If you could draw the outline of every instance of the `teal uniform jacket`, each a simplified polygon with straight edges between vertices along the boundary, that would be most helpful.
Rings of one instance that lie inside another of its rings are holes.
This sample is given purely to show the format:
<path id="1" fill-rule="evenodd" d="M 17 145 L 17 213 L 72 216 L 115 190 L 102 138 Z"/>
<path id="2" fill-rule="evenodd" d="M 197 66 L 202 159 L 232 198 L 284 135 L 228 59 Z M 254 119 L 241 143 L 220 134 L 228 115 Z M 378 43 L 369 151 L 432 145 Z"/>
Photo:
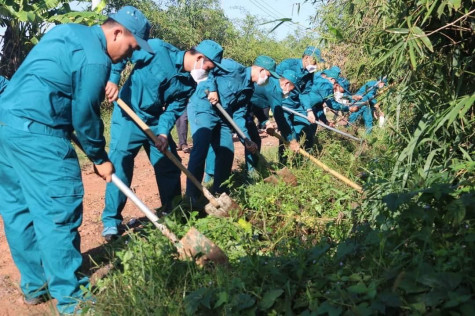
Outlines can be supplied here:
<path id="1" fill-rule="evenodd" d="M 276 72 L 281 76 L 286 69 L 294 71 L 298 77 L 298 81 L 295 89 L 290 92 L 289 97 L 283 100 L 282 105 L 294 110 L 307 117 L 307 110 L 310 110 L 315 103 L 313 100 L 314 94 L 311 93 L 314 75 L 314 73 L 309 73 L 307 69 L 303 67 L 302 60 L 301 58 L 290 58 L 282 61 L 276 68 Z M 316 130 L 316 124 L 310 124 L 308 120 L 285 112 L 285 116 L 288 123 L 291 126 L 295 133 L 295 139 L 298 140 L 305 135 L 305 141 L 304 148 L 308 149 L 312 147 L 314 142 Z M 281 159 L 281 163 L 285 163 L 285 159 Z M 279 147 L 281 150 L 282 146 Z"/>
<path id="2" fill-rule="evenodd" d="M 282 135 L 286 140 L 290 141 L 296 138 L 295 132 L 292 127 L 286 119 L 283 112 L 282 107 L 283 102 L 286 98 L 283 97 L 283 92 L 281 88 L 279 79 L 270 76 L 268 84 L 264 86 L 260 86 L 256 85 L 255 88 L 254 93 L 251 99 L 251 104 L 257 107 L 261 107 L 265 105 L 269 106 L 273 112 L 274 118 Z"/>
<path id="3" fill-rule="evenodd" d="M 148 41 L 154 55 L 142 50 L 134 51 L 130 61 L 135 65 L 132 72 L 120 91 L 119 96 L 150 128 L 157 135 L 162 134 L 168 136 L 169 150 L 179 159 L 174 141 L 171 137 L 170 133 L 176 121 L 184 112 L 188 100 L 196 89 L 196 84 L 189 72 L 185 71 L 183 67 L 185 52 L 159 39 L 152 39 Z M 133 173 L 134 159 L 141 148 L 145 148 L 154 170 L 162 204 L 163 210 L 171 210 L 174 197 L 181 195 L 180 176 L 180 170 L 162 153 L 155 146 L 148 138 L 116 104 L 113 112 L 111 130 L 110 158 L 115 167 L 117 176 L 125 183 L 130 185 Z M 102 219 L 106 234 L 106 228 L 117 228 L 123 219 L 121 212 L 125 205 L 127 198 L 113 184 L 108 184 L 106 188 L 106 201 Z M 110 81 L 118 83 L 121 72 L 126 62 L 113 65 Z"/>
<path id="4" fill-rule="evenodd" d="M 360 116 L 363 118 L 367 134 L 371 133 L 373 124 L 373 106 L 378 102 L 375 98 L 378 90 L 378 81 L 373 80 L 368 82 L 359 89 L 354 95 L 359 95 L 363 97 L 359 102 L 369 102 L 369 105 L 364 105 L 359 107 L 358 111 L 351 113 L 349 117 L 349 124 L 354 123 Z"/>
<path id="5" fill-rule="evenodd" d="M 135 51 L 130 61 L 135 65 L 129 80 L 126 81 L 120 92 L 119 97 L 132 108 L 137 115 L 149 125 L 156 126 L 155 130 L 156 134 L 169 134 L 175 124 L 177 118 L 181 116 L 185 110 L 188 100 L 194 92 L 196 88 L 196 84 L 189 73 L 183 69 L 183 63 L 185 51 L 181 51 L 172 45 L 159 39 L 152 39 L 147 41 L 156 54 L 153 55 L 143 50 Z M 125 67 L 125 62 L 113 65 L 111 75 L 109 81 L 119 84 L 121 70 Z"/>
<path id="6" fill-rule="evenodd" d="M 12 256 L 21 274 L 21 290 L 28 299 L 47 293 L 56 299 L 59 313 L 73 313 L 78 301 L 83 300 L 80 286 L 88 286 L 87 277 L 79 280 L 76 275 L 82 263 L 78 229 L 82 220 L 82 199 L 84 194 L 77 156 L 70 142 L 70 133 L 74 130 L 88 156 L 97 164 L 108 160 L 104 147 L 103 126 L 98 108 L 104 97 L 104 88 L 110 73 L 111 61 L 106 52 L 106 38 L 100 26 L 89 27 L 75 24 L 58 25 L 50 30 L 31 51 L 13 77 L 0 99 L 0 212 L 4 221 L 5 233 L 10 246 Z"/>
<path id="7" fill-rule="evenodd" d="M 307 69 L 303 67 L 302 60 L 301 58 L 290 58 L 282 61 L 276 68 L 276 72 L 281 76 L 285 70 L 292 70 L 297 74 L 298 80 L 296 87 L 297 89 L 292 90 L 290 93 L 289 98 L 285 99 L 283 105 L 287 106 L 292 109 L 297 110 L 302 113 L 306 115 L 306 110 L 312 108 L 312 104 L 305 97 L 301 97 L 310 93 L 312 86 L 312 82 L 314 75 L 313 73 L 309 73 Z"/>
<path id="8" fill-rule="evenodd" d="M 228 73 L 216 67 L 211 73 L 207 80 L 199 84 L 195 93 L 191 98 L 188 109 L 188 114 L 193 140 L 193 148 L 191 152 L 188 170 L 199 180 L 203 179 L 205 160 L 208 165 L 207 170 L 213 170 L 209 166 L 214 165 L 214 191 L 218 193 L 227 192 L 227 187 L 221 184 L 230 177 L 234 153 L 234 147 L 232 139 L 232 132 L 229 125 L 225 120 L 207 99 L 206 91 L 212 92 L 217 90 L 219 97 L 220 103 L 242 129 L 244 133 L 248 133 L 245 127 L 245 113 L 254 89 L 253 83 L 251 79 L 251 67 L 247 68 L 232 59 L 222 59 L 222 66 L 230 71 Z M 186 195 L 195 200 L 200 193 L 191 181 L 187 180 Z M 211 157 L 207 160 L 206 158 L 211 144 L 217 159 Z"/>

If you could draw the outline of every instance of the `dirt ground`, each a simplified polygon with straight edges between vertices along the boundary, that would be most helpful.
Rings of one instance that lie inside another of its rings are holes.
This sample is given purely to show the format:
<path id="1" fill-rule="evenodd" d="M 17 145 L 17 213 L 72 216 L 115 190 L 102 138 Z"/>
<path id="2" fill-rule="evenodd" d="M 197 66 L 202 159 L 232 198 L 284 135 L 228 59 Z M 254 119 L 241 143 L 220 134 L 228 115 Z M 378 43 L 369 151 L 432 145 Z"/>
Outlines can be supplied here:
<path id="1" fill-rule="evenodd" d="M 19 272 L 13 262 L 5 236 L 2 218 L 0 218 L 0 316 L 23 316 L 56 315 L 54 300 L 35 306 L 29 306 L 23 303 L 21 292 L 19 288 L 20 278 Z M 82 173 L 85 192 L 83 222 L 79 230 L 81 237 L 81 251 L 83 255 L 85 265 L 91 265 L 89 255 L 93 255 L 103 247 L 104 241 L 101 236 L 102 226 L 100 218 L 104 203 L 105 182 L 93 173 L 92 166 L 84 166 Z M 134 175 L 131 188 L 144 203 L 151 209 L 159 207 L 158 189 L 153 174 L 153 170 L 144 151 L 141 151 L 135 160 Z M 128 223 L 133 218 L 143 217 L 138 209 L 129 201 L 123 211 L 124 223 Z M 243 147 L 239 142 L 235 142 L 235 154 L 234 169 L 243 161 Z M 264 152 L 267 147 L 277 146 L 277 140 L 273 137 L 267 137 L 263 135 L 262 144 Z M 183 164 L 187 167 L 189 155 L 179 151 Z M 182 173 L 182 191 L 185 187 L 185 177 Z"/>

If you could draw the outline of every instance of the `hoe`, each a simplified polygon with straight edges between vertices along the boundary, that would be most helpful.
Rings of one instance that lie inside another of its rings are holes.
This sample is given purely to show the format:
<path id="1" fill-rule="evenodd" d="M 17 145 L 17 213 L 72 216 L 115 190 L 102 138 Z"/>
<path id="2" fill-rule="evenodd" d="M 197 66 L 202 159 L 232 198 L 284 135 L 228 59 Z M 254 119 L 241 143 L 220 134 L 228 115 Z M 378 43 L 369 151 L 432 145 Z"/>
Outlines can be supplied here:
<path id="1" fill-rule="evenodd" d="M 165 149 L 164 153 L 178 168 L 186 174 L 186 175 L 193 183 L 204 195 L 210 203 L 205 206 L 206 213 L 217 217 L 229 217 L 229 210 L 240 210 L 239 205 L 230 198 L 226 193 L 222 193 L 220 197 L 216 198 L 204 187 L 201 184 L 175 156 L 169 151 Z M 155 143 L 157 142 L 157 137 L 146 123 L 141 120 L 131 108 L 122 100 L 118 98 L 117 103 L 121 109 L 125 111 L 138 127 Z"/>

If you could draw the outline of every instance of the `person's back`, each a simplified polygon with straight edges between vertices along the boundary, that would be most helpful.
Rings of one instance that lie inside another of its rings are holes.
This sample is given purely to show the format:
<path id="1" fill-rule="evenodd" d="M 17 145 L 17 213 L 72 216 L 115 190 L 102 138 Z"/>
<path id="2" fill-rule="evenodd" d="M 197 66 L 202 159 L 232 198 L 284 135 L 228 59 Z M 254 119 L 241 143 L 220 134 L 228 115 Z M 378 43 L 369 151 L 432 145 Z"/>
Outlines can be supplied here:
<path id="1" fill-rule="evenodd" d="M 76 24 L 67 24 L 58 26 L 45 34 L 40 43 L 35 46 L 12 78 L 8 87 L 2 95 L 1 117 L 8 121 L 23 118 L 42 124 L 53 132 L 66 135 L 74 130 L 87 151 L 97 161 L 106 159 L 107 155 L 104 151 L 91 154 L 88 143 L 106 143 L 102 135 L 102 122 L 96 113 L 97 109 L 91 105 L 98 104 L 104 97 L 104 87 L 110 71 L 111 62 L 105 51 L 105 40 L 101 35 L 102 31 L 99 26 L 88 27 Z M 93 135 L 84 136 L 86 127 L 90 133 L 90 125 L 96 125 L 97 132 Z M 36 128 L 31 124 L 31 129 Z"/>

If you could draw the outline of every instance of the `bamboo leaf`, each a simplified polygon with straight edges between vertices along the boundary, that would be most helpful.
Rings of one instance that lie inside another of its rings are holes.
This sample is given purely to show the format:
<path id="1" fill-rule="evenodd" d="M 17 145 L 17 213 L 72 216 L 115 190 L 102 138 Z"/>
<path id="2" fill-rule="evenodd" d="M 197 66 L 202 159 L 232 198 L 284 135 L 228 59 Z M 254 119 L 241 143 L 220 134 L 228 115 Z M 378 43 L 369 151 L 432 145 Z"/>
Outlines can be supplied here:
<path id="1" fill-rule="evenodd" d="M 396 45 L 387 53 L 385 55 L 375 62 L 375 65 L 377 65 L 381 63 L 388 58 L 392 56 L 394 57 L 395 53 L 399 49 L 406 43 L 403 40 Z"/>
<path id="2" fill-rule="evenodd" d="M 432 12 L 437 4 L 439 2 L 437 1 L 433 1 L 432 5 L 431 6 L 426 13 L 426 14 L 421 24 L 421 25 L 425 23 L 426 20 L 427 22 L 427 19 L 431 16 Z"/>
<path id="3" fill-rule="evenodd" d="M 409 29 L 405 28 L 392 28 L 390 29 L 386 29 L 385 31 L 389 33 L 400 34 L 405 34 L 409 33 Z"/>
<path id="4" fill-rule="evenodd" d="M 414 50 L 412 42 L 409 42 L 409 53 L 411 64 L 413 69 L 416 69 L 417 67 L 417 63 L 415 57 Z"/>
<path id="5" fill-rule="evenodd" d="M 428 49 L 432 52 L 434 52 L 434 50 L 431 42 L 427 36 L 419 27 L 415 26 L 410 30 L 416 35 L 417 35 L 417 39 L 420 39 Z"/>

